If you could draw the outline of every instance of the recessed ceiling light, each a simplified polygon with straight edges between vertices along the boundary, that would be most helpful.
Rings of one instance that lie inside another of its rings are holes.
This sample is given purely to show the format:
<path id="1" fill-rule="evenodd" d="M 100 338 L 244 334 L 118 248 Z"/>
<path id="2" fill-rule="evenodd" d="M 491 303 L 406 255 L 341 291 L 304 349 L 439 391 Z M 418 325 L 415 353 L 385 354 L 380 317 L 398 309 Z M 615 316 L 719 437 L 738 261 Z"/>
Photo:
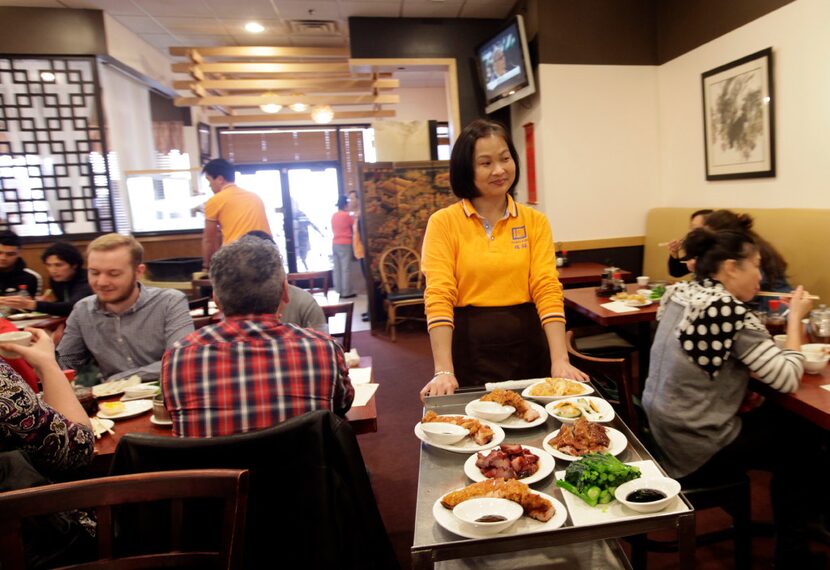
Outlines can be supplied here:
<path id="1" fill-rule="evenodd" d="M 263 112 L 271 114 L 278 113 L 282 109 L 282 105 L 272 103 L 260 105 L 260 108 Z"/>
<path id="2" fill-rule="evenodd" d="M 308 105 L 298 102 L 290 105 L 290 107 L 292 111 L 300 113 L 305 111 L 308 109 Z"/>
<path id="3" fill-rule="evenodd" d="M 264 26 L 257 22 L 249 22 L 245 24 L 244 28 L 247 32 L 252 33 L 260 33 L 265 30 Z"/>
<path id="4" fill-rule="evenodd" d="M 40 73 L 40 77 L 42 81 L 49 82 L 53 82 L 57 79 L 54 73 L 47 71 L 45 71 Z"/>

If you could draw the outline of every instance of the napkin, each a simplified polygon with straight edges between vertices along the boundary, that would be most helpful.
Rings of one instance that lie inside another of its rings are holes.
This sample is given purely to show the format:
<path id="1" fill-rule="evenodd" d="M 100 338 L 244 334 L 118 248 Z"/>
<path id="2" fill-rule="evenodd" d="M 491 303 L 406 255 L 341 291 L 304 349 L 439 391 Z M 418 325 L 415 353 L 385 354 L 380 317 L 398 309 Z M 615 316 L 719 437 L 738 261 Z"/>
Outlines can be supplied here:
<path id="1" fill-rule="evenodd" d="M 825 390 L 830 391 L 830 384 L 824 384 L 826 385 L 822 385 L 819 387 Z"/>
<path id="2" fill-rule="evenodd" d="M 485 390 L 490 391 L 497 389 L 497 388 L 511 390 L 521 390 L 531 385 L 546 380 L 543 378 L 535 378 L 537 379 L 514 380 L 510 380 L 499 382 L 495 382 L 485 383 Z"/>
<path id="3" fill-rule="evenodd" d="M 351 381 L 352 385 L 369 384 L 371 380 L 371 367 L 367 367 L 363 368 L 349 368 L 349 377 Z"/>
<path id="4" fill-rule="evenodd" d="M 356 349 L 352 348 L 350 351 L 345 354 L 345 358 L 347 366 L 351 368 L 359 366 L 360 362 L 360 357 Z"/>
<path id="5" fill-rule="evenodd" d="M 630 307 L 621 302 L 617 301 L 612 301 L 612 302 L 601 304 L 600 306 L 612 312 L 619 313 L 635 312 L 639 310 L 638 308 L 634 307 Z"/>
<path id="6" fill-rule="evenodd" d="M 365 406 L 369 401 L 376 391 L 379 385 L 377 384 L 361 384 L 356 386 L 355 387 L 355 396 L 352 404 L 352 408 L 357 407 Z"/>

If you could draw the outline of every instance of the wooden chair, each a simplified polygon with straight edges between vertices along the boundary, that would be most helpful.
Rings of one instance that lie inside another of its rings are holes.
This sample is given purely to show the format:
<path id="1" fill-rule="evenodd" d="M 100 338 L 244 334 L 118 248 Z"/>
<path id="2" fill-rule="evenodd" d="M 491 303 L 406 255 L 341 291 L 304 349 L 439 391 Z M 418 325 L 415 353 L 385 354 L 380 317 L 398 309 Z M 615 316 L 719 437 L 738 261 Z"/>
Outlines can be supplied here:
<path id="1" fill-rule="evenodd" d="M 329 328 L 329 335 L 340 341 L 343 350 L 347 352 L 351 349 L 351 343 L 352 321 L 354 304 L 352 301 L 347 303 L 324 305 L 322 306 L 323 312 L 326 317 Z M 331 327 L 331 318 L 339 314 L 345 314 L 345 324 L 343 332 L 333 333 Z"/>
<path id="2" fill-rule="evenodd" d="M 311 294 L 322 293 L 327 296 L 330 284 L 330 271 L 319 271 L 317 272 L 309 272 L 289 273 L 287 279 L 289 283 L 306 290 Z M 320 285 L 316 286 L 319 280 Z"/>
<path id="3" fill-rule="evenodd" d="M 28 518 L 80 509 L 95 510 L 97 522 L 97 562 L 72 565 L 64 568 L 143 568 L 166 567 L 234 568 L 241 567 L 242 559 L 248 492 L 248 471 L 236 469 L 205 469 L 195 470 L 158 472 L 98 478 L 43 486 L 8 492 L 0 494 L 0 563 L 3 568 L 25 568 L 22 521 Z M 113 527 L 118 524 L 120 511 L 112 508 L 129 504 L 144 504 L 159 501 L 171 501 L 171 532 L 170 551 L 119 557 L 117 543 L 114 539 Z M 182 551 L 183 499 L 213 498 L 222 500 L 222 525 L 220 539 L 215 551 Z"/>
<path id="4" fill-rule="evenodd" d="M 198 309 L 202 309 L 202 316 L 209 316 L 209 303 L 212 297 L 208 296 L 198 298 L 192 299 L 188 301 L 189 309 L 191 311 Z"/>
<path id="5" fill-rule="evenodd" d="M 630 375 L 630 365 L 626 358 L 602 358 L 583 354 L 576 347 L 574 331 L 568 331 L 566 336 L 569 356 L 571 364 L 589 375 L 603 397 L 609 401 L 626 424 L 630 427 L 633 432 L 638 433 L 638 419 L 634 405 L 632 390 L 632 381 Z"/>
<path id="6" fill-rule="evenodd" d="M 384 305 L 387 311 L 387 319 L 386 328 L 388 333 L 391 329 L 391 341 L 396 342 L 396 326 L 406 320 L 412 320 L 425 321 L 422 308 L 419 315 L 408 314 L 402 317 L 398 313 L 398 309 L 405 307 L 424 307 L 424 279 L 420 269 L 420 256 L 415 250 L 402 246 L 395 246 L 387 249 L 380 255 L 379 266 L 382 284 L 385 294 Z"/>

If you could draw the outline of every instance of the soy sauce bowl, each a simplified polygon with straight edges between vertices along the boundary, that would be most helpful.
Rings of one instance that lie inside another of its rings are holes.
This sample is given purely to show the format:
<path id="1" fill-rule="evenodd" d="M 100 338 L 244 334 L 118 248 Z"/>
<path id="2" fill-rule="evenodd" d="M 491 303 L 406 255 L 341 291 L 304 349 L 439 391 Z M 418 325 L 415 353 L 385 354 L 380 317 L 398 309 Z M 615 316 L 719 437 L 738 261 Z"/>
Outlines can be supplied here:
<path id="1" fill-rule="evenodd" d="M 468 430 L 460 426 L 444 422 L 429 422 L 421 424 L 421 429 L 427 439 L 438 444 L 447 445 L 451 445 L 460 441 L 469 434 Z"/>
<path id="2" fill-rule="evenodd" d="M 665 477 L 650 477 L 644 478 L 642 477 L 625 483 L 617 487 L 614 494 L 616 499 L 625 506 L 635 511 L 643 513 L 651 513 L 660 511 L 668 507 L 679 493 L 681 488 L 679 482 L 671 478 Z M 645 489 L 655 490 L 663 493 L 665 497 L 657 500 L 646 502 L 635 502 L 628 499 L 629 495 L 633 493 Z"/>
<path id="3" fill-rule="evenodd" d="M 463 523 L 483 534 L 495 534 L 505 530 L 515 523 L 523 514 L 523 507 L 515 502 L 500 498 L 473 498 L 458 504 L 453 510 L 453 515 Z M 504 519 L 490 522 L 480 519 L 489 517 Z"/>
<path id="4" fill-rule="evenodd" d="M 512 406 L 499 404 L 498 402 L 476 400 L 470 403 L 470 407 L 474 415 L 480 418 L 496 422 L 500 422 L 506 420 L 515 412 L 516 408 Z"/>

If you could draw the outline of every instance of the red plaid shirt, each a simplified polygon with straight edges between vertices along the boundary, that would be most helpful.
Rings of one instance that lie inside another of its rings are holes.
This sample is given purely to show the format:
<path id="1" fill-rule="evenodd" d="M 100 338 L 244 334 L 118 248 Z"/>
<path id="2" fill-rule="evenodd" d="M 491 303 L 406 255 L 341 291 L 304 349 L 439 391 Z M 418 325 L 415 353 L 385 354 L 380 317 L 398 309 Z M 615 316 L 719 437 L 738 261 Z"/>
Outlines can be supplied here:
<path id="1" fill-rule="evenodd" d="M 172 416 L 174 436 L 210 437 L 251 431 L 272 426 L 294 416 L 318 409 L 329 409 L 342 416 L 350 408 L 354 395 L 342 349 L 329 336 L 316 331 L 282 323 L 273 315 L 246 315 L 227 318 L 219 323 L 201 328 L 182 339 L 166 352 L 162 360 L 162 386 L 166 405 Z"/>

